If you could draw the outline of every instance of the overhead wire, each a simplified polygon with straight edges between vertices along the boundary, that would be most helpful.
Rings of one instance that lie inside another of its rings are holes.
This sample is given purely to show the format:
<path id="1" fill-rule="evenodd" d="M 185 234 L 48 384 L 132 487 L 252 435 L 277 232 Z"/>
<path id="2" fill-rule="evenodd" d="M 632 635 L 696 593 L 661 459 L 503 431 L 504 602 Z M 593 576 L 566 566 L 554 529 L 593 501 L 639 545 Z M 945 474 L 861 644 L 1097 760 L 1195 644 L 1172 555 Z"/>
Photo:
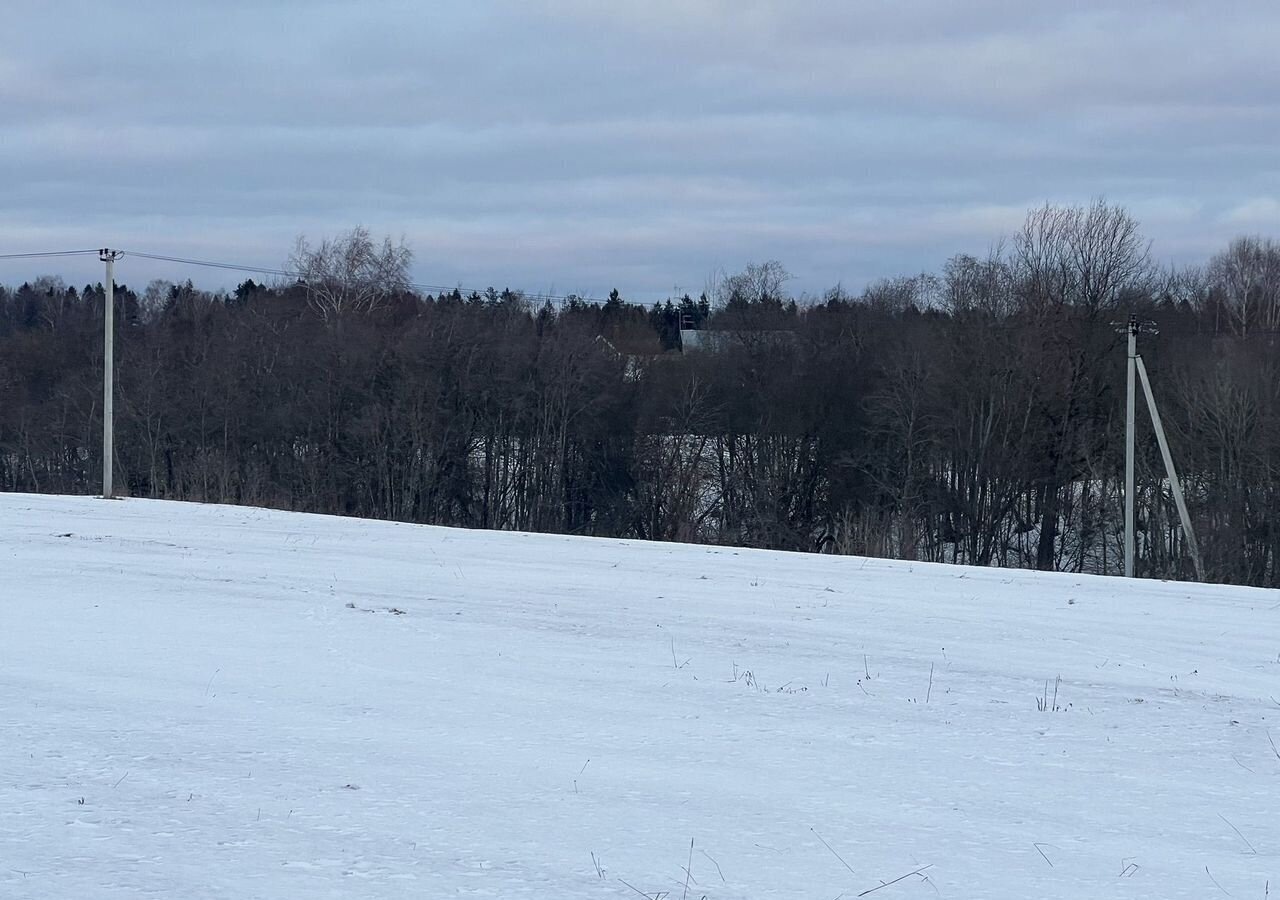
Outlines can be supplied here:
<path id="1" fill-rule="evenodd" d="M 121 251 L 127 255 L 154 260 L 257 274 L 264 274 L 288 278 L 305 279 L 304 273 L 282 269 L 194 259 L 127 250 Z M 406 282 L 407 286 L 417 291 L 439 295 L 450 294 L 456 291 L 465 296 L 486 294 L 490 289 L 479 290 L 458 285 L 452 286 L 435 285 L 416 282 Z M 575 299 L 588 303 L 604 303 L 601 299 L 574 295 L 557 295 L 546 293 L 534 293 L 515 291 L 524 299 L 534 302 L 546 301 L 561 305 Z"/>
<path id="2" fill-rule="evenodd" d="M 122 251 L 125 255 L 154 260 L 243 272 L 273 275 L 281 277 L 302 277 L 299 273 L 273 268 L 186 258 L 126 249 Z"/>
<path id="3" fill-rule="evenodd" d="M 121 255 L 185 265 L 303 280 L 305 274 L 284 269 L 166 255 L 143 251 L 126 249 L 118 251 Z M 456 292 L 464 296 L 485 296 L 493 288 L 477 289 L 459 285 L 451 286 L 407 282 L 407 286 L 417 291 L 442 296 Z M 527 301 L 538 303 L 549 302 L 556 305 L 563 305 L 573 300 L 595 304 L 605 303 L 602 299 L 577 295 L 564 295 L 511 291 Z M 11 254 L 0 254 L 0 260 L 27 259 L 61 257 L 100 253 L 99 249 L 35 252 Z"/>
<path id="4" fill-rule="evenodd" d="M 50 251 L 7 254 L 0 254 L 0 259 L 23 259 L 36 258 L 59 257 L 99 253 L 99 249 L 88 249 L 84 250 Z"/>

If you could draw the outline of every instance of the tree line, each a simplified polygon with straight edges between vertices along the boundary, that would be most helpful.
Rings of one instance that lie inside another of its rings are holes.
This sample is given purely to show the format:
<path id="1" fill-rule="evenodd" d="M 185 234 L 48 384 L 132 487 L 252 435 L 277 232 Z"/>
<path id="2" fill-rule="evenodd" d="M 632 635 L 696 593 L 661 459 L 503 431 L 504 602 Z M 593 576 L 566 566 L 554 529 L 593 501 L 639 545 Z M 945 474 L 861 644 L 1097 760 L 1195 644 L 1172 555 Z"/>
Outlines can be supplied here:
<path id="1" fill-rule="evenodd" d="M 1123 541 L 1125 319 L 1132 314 L 1159 327 L 1140 339 L 1210 580 L 1280 587 L 1280 244 L 1241 237 L 1200 268 L 1161 269 L 1127 211 L 1098 201 L 1086 207 L 1044 206 L 987 257 L 955 256 L 939 272 L 886 279 L 853 296 L 836 288 L 819 297 L 791 298 L 783 266 L 767 262 L 722 279 L 706 294 L 643 307 L 613 293 L 607 302 L 536 303 L 510 291 L 421 295 L 407 284 L 409 255 L 403 245 L 375 244 L 363 230 L 313 247 L 301 241 L 290 263 L 306 278 L 268 286 L 248 279 L 229 294 L 156 281 L 141 292 L 117 285 L 116 472 L 122 494 L 244 504 L 458 526 L 699 542 L 1079 572 L 1120 572 Z M 92 494 L 100 475 L 102 285 L 70 288 L 53 276 L 0 291 L 0 490 Z M 1193 577 L 1187 549 L 1140 397 L 1138 472 L 1138 574 L 1155 577 Z M 701 351 L 682 346 L 681 330 L 698 329 Z"/>

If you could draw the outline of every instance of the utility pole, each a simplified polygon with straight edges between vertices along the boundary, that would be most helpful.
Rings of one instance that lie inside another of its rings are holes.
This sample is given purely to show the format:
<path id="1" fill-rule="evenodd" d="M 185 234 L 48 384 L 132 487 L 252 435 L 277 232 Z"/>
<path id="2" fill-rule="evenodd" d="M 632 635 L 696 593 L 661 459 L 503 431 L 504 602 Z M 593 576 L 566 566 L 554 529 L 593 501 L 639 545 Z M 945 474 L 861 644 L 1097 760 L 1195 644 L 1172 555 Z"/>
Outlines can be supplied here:
<path id="1" fill-rule="evenodd" d="M 1134 578 L 1135 540 L 1134 530 L 1135 522 L 1135 454 L 1136 372 L 1138 321 L 1136 315 L 1130 315 L 1127 325 L 1128 342 L 1127 359 L 1126 432 L 1125 490 L 1124 577 Z"/>
<path id="2" fill-rule="evenodd" d="M 1167 441 L 1144 362 L 1136 350 L 1137 335 L 1143 328 L 1135 316 L 1131 315 L 1126 326 L 1128 338 L 1127 363 L 1126 430 L 1125 536 L 1125 577 L 1134 577 L 1135 537 L 1135 451 L 1136 379 L 1140 377 L 1149 413 L 1153 424 L 1162 458 L 1189 551 L 1199 580 L 1204 581 L 1203 565 L 1182 489 Z M 1155 328 L 1147 327 L 1148 331 L 1155 333 Z"/>
<path id="3" fill-rule="evenodd" d="M 113 498 L 113 435 L 114 359 L 114 263 L 122 254 L 118 251 L 107 249 L 99 249 L 100 260 L 105 263 L 104 336 L 104 362 L 103 381 L 104 389 L 103 428 L 103 499 Z"/>
<path id="4" fill-rule="evenodd" d="M 1137 370 L 1140 376 L 1145 396 L 1152 419 L 1165 468 L 1190 554 L 1195 568 L 1198 580 L 1204 581 L 1203 565 L 1180 483 L 1169 448 L 1144 362 L 1140 356 L 1136 358 Z"/>

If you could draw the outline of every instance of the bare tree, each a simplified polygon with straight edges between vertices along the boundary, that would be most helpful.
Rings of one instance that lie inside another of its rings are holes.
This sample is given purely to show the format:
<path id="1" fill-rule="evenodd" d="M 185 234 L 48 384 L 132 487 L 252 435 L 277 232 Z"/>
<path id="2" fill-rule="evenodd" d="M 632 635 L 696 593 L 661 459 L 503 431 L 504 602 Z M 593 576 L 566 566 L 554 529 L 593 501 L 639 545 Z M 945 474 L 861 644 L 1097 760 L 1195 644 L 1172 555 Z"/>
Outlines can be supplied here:
<path id="1" fill-rule="evenodd" d="M 173 282 L 163 279 L 153 279 L 148 284 L 139 302 L 140 316 L 144 322 L 150 323 L 160 316 L 169 300 L 171 293 L 175 286 Z"/>
<path id="2" fill-rule="evenodd" d="M 318 246 L 312 247 L 304 236 L 299 237 L 286 266 L 304 282 L 308 303 L 326 321 L 347 313 L 367 313 L 377 308 L 396 294 L 408 290 L 412 252 L 402 240 L 395 244 L 386 236 L 380 247 L 375 244 L 366 228 L 359 226 L 336 238 L 322 240 Z"/>
<path id="3" fill-rule="evenodd" d="M 1014 263 L 1022 277 L 1026 300 L 1034 306 L 1075 306 L 1094 314 L 1117 305 L 1127 295 L 1148 289 L 1155 270 L 1149 254 L 1149 244 L 1141 236 L 1137 222 L 1126 210 L 1097 199 L 1088 208 L 1046 205 L 1030 212 L 1021 231 L 1013 239 L 1012 251 Z"/>
<path id="4" fill-rule="evenodd" d="M 1256 237 L 1239 237 L 1224 251 L 1215 256 L 1209 264 L 1208 274 L 1226 312 L 1233 331 L 1246 338 L 1250 329 L 1273 330 L 1280 326 L 1280 247 L 1273 240 Z"/>
<path id="5" fill-rule="evenodd" d="M 1002 258 L 1002 249 L 996 248 L 985 261 L 966 254 L 957 255 L 946 262 L 941 290 L 941 307 L 954 316 L 962 316 L 972 313 L 978 313 L 997 319 L 1003 319 L 1014 311 L 1014 283 L 1011 268 Z"/>
<path id="6" fill-rule="evenodd" d="M 933 308 L 939 305 L 939 299 L 943 294 L 942 282 L 935 276 L 927 272 L 912 276 L 902 276 L 878 280 L 865 287 L 862 297 L 863 302 L 890 313 L 901 313 L 910 309 L 921 310 Z"/>
<path id="7" fill-rule="evenodd" d="M 719 304 L 741 303 L 780 302 L 786 299 L 785 284 L 793 277 L 778 260 L 769 260 L 762 263 L 750 263 L 741 273 L 723 276 L 714 287 L 714 297 Z"/>

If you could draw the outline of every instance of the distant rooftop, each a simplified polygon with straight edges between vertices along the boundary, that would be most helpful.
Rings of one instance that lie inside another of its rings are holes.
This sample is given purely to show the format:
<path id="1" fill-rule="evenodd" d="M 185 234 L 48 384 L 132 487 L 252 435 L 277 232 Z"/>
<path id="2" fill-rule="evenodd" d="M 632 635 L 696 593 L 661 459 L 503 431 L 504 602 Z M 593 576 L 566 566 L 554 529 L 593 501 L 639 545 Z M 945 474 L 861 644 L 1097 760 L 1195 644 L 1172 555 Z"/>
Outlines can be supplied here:
<path id="1" fill-rule="evenodd" d="M 786 330 L 714 330 L 680 329 L 681 352 L 724 352 L 734 347 L 757 346 L 762 344 L 787 345 L 795 342 L 796 332 Z"/>

